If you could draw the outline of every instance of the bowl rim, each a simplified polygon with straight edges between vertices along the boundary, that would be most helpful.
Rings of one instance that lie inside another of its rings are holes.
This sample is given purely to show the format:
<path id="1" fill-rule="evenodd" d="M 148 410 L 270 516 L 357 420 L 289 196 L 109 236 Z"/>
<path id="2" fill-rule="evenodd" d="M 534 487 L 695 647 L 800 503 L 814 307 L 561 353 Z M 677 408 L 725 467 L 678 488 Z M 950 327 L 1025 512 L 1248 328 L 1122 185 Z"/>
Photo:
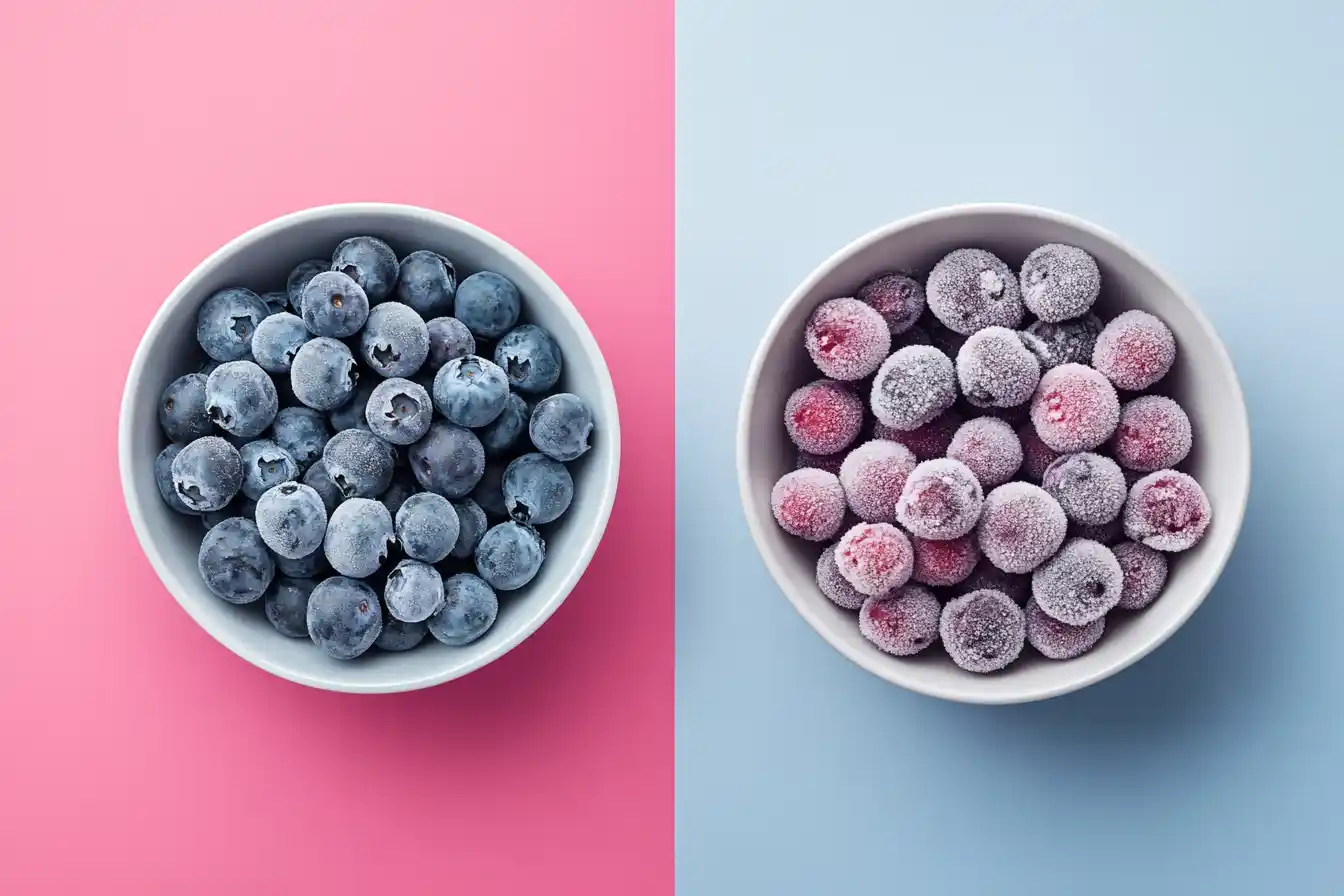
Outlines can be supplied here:
<path id="1" fill-rule="evenodd" d="M 956 204 L 923 211 L 878 227 L 848 243 L 818 265 L 792 292 L 772 318 L 752 358 L 745 381 L 737 420 L 736 459 L 740 499 L 752 539 L 773 580 L 810 627 L 843 656 L 872 675 L 915 692 L 949 701 L 976 704 L 1004 704 L 1034 702 L 1080 690 L 1120 672 L 1152 652 L 1174 634 L 1201 605 L 1221 575 L 1239 537 L 1249 497 L 1252 463 L 1250 429 L 1244 394 L 1227 348 L 1203 310 L 1183 288 L 1148 256 L 1111 231 L 1067 213 L 1028 204 L 992 202 Z M 864 651 L 830 634 L 808 596 L 765 547 L 768 521 L 754 500 L 748 468 L 749 427 L 766 355 L 794 310 L 833 269 L 857 253 L 904 230 L 942 220 L 973 215 L 994 215 L 1038 218 L 1082 231 L 1123 251 L 1158 278 L 1192 314 L 1214 346 L 1214 359 L 1231 388 L 1230 396 L 1239 412 L 1239 432 L 1219 433 L 1220 439 L 1238 438 L 1247 460 L 1241 472 L 1236 505 L 1225 510 L 1232 533 L 1221 556 L 1216 557 L 1202 586 L 1171 621 L 1128 652 L 1095 671 L 1072 680 L 1009 691 L 978 693 L 975 689 L 916 680 L 906 674 L 901 663 Z"/>
<path id="2" fill-rule="evenodd" d="M 353 202 L 314 206 L 275 217 L 232 238 L 199 262 L 172 290 L 151 319 L 135 351 L 126 378 L 118 420 L 118 458 L 123 497 L 137 540 L 160 581 L 186 613 L 215 640 L 245 661 L 283 679 L 313 688 L 348 693 L 393 693 L 431 687 L 466 675 L 502 657 L 531 635 L 554 614 L 583 576 L 608 525 L 618 487 L 621 455 L 620 425 L 616 392 L 607 363 L 585 319 L 561 288 L 530 258 L 504 239 L 468 221 L 431 209 L 399 203 Z M 142 508 L 145 497 L 134 487 L 134 465 L 144 460 L 134 455 L 131 432 L 133 413 L 152 349 L 162 337 L 170 310 L 182 303 L 204 277 L 244 249 L 290 229 L 335 216 L 360 215 L 407 218 L 452 231 L 488 247 L 528 273 L 573 325 L 584 356 L 591 362 L 604 406 L 603 432 L 609 444 L 609 458 L 601 476 L 591 487 L 600 491 L 597 519 L 577 548 L 571 568 L 546 600 L 538 604 L 515 631 L 467 664 L 446 671 L 375 684 L 345 680 L 341 676 L 306 672 L 274 660 L 267 652 L 232 637 L 228 626 L 216 624 L 198 614 L 183 594 L 184 586 L 170 571 L 150 531 Z"/>

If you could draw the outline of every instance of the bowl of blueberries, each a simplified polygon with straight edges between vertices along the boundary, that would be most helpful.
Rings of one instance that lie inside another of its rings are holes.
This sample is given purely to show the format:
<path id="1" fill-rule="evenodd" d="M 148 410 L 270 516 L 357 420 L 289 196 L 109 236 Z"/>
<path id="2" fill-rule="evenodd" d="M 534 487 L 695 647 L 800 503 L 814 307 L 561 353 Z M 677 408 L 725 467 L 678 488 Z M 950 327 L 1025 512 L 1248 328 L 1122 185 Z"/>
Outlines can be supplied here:
<path id="1" fill-rule="evenodd" d="M 798 287 L 773 320 L 750 366 L 739 416 L 737 459 L 742 502 L 752 536 L 772 576 L 803 618 L 846 658 L 885 680 L 934 697 L 973 703 L 1025 703 L 1078 690 L 1118 672 L 1155 649 L 1188 619 L 1212 588 L 1233 549 L 1245 511 L 1250 485 L 1250 435 L 1244 398 L 1226 348 L 1195 302 L 1150 261 L 1116 236 L 1088 222 L 1047 209 L 1011 204 L 976 204 L 928 211 L 868 233 L 824 262 Z"/>
<path id="2" fill-rule="evenodd" d="M 614 388 L 601 352 L 581 316 L 557 285 L 519 250 L 476 226 L 438 212 L 402 205 L 362 203 L 314 208 L 278 218 L 241 235 L 207 258 L 178 285 L 152 320 L 131 363 L 119 421 L 119 459 L 124 495 L 136 535 L 158 576 L 184 609 L 214 638 L 252 664 L 300 684 L 339 691 L 392 692 L 431 686 L 465 675 L 511 650 L 555 612 L 584 572 L 602 536 L 616 495 L 620 441 Z"/>

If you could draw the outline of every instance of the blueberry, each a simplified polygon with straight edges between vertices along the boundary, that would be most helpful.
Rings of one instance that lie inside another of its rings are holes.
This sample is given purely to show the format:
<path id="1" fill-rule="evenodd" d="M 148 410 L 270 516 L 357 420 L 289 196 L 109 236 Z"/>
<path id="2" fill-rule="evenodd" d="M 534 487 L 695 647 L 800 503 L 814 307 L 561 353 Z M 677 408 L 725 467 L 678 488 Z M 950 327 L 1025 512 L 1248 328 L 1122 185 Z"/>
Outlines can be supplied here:
<path id="1" fill-rule="evenodd" d="M 185 506 L 196 512 L 222 510 L 241 489 L 243 474 L 241 458 L 237 449 L 219 436 L 207 436 L 193 441 L 183 448 L 171 462 L 173 488 Z"/>
<path id="2" fill-rule="evenodd" d="M 284 311 L 268 316 L 257 328 L 252 339 L 252 355 L 258 365 L 270 373 L 286 373 L 290 371 L 295 356 L 301 346 L 312 338 L 302 319 L 293 314 Z"/>
<path id="3" fill-rule="evenodd" d="M 313 488 L 321 498 L 329 516 L 345 498 L 340 489 L 331 479 L 322 460 L 318 459 L 303 475 L 303 483 Z"/>
<path id="4" fill-rule="evenodd" d="M 545 543 L 535 529 L 510 520 L 495 526 L 487 531 L 475 549 L 475 558 L 477 569 L 482 578 L 498 591 L 516 590 L 527 584 L 538 572 L 545 557 Z"/>
<path id="5" fill-rule="evenodd" d="M 321 456 L 326 443 L 332 437 L 326 419 L 321 413 L 306 407 L 284 407 L 278 412 L 272 427 L 272 440 L 289 453 L 297 463 L 300 475 L 306 472 Z"/>
<path id="6" fill-rule="evenodd" d="M 469 494 L 483 475 L 485 464 L 484 452 L 478 437 L 468 430 L 436 419 L 432 424 L 428 433 L 408 449 L 408 457 L 412 471 L 421 485 L 426 489 L 451 499 L 461 498 Z"/>
<path id="7" fill-rule="evenodd" d="M 328 569 L 324 552 L 320 547 L 311 553 L 305 556 L 297 558 L 288 558 L 273 554 L 273 558 L 279 573 L 290 578 L 305 579 L 316 579 Z"/>
<path id="8" fill-rule="evenodd" d="M 264 614 L 279 633 L 292 638 L 308 638 L 307 615 L 308 600 L 317 583 L 311 579 L 298 579 L 282 576 L 276 578 L 264 595 Z"/>
<path id="9" fill-rule="evenodd" d="M 154 464 L 154 472 L 156 484 L 164 503 L 171 509 L 179 513 L 187 515 L 197 515 L 196 511 L 186 505 L 176 491 L 174 487 L 172 475 L 172 462 L 182 450 L 184 446 L 177 444 L 168 444 L 156 458 Z"/>
<path id="10" fill-rule="evenodd" d="M 419 622 L 427 619 L 442 606 L 444 598 L 442 578 L 434 566 L 415 560 L 402 560 L 388 574 L 384 589 L 384 602 L 389 615 L 402 621 Z"/>
<path id="11" fill-rule="evenodd" d="M 526 430 L 530 414 L 530 410 L 525 400 L 515 393 L 510 392 L 507 398 L 504 409 L 491 423 L 480 429 L 478 433 L 487 457 L 498 457 L 506 455 L 515 450 L 519 445 L 521 437 Z"/>
<path id="12" fill-rule="evenodd" d="M 322 337 L 310 340 L 300 348 L 294 359 L 291 371 L 291 384 L 296 398 L 305 405 L 320 411 L 329 411 L 342 406 L 350 399 L 359 379 L 357 365 L 348 347 L 336 339 Z"/>
<path id="13" fill-rule="evenodd" d="M 359 382 L 349 399 L 339 407 L 332 410 L 327 415 L 332 428 L 336 432 L 352 429 L 369 429 L 366 414 L 369 399 L 380 381 L 374 375 L 361 375 Z"/>
<path id="14" fill-rule="evenodd" d="M 477 546 L 490 525 L 484 510 L 471 499 L 466 499 L 459 502 L 451 502 L 457 515 L 459 526 L 459 534 L 449 556 L 461 559 L 472 557 Z"/>
<path id="15" fill-rule="evenodd" d="M 574 490 L 572 476 L 564 465 L 540 453 L 530 453 L 513 460 L 505 470 L 502 483 L 503 496 L 508 516 L 521 523 L 539 525 L 553 522 L 566 512 L 573 498 Z"/>
<path id="16" fill-rule="evenodd" d="M 279 556 L 295 560 L 306 557 L 323 545 L 328 521 L 327 511 L 320 495 L 310 486 L 295 482 L 285 482 L 266 491 L 257 502 L 255 514 L 257 526 L 266 545 Z"/>
<path id="17" fill-rule="evenodd" d="M 288 311 L 287 298 L 287 293 L 284 291 L 273 291 L 262 294 L 260 297 L 268 310 L 268 317 Z"/>
<path id="18" fill-rule="evenodd" d="M 186 442 L 211 434 L 214 428 L 206 410 L 206 390 L 207 376 L 199 373 L 189 373 L 173 381 L 163 392 L 158 410 L 158 416 L 161 427 L 171 441 Z"/>
<path id="19" fill-rule="evenodd" d="M 533 410 L 529 424 L 529 435 L 534 446 L 546 455 L 563 462 L 573 461 L 589 450 L 588 439 L 594 427 L 591 412 L 581 399 L 571 393 L 559 393 L 541 400 Z"/>
<path id="20" fill-rule="evenodd" d="M 411 472 L 407 469 L 403 468 L 394 471 L 392 482 L 378 499 L 388 510 L 391 515 L 395 518 L 402 505 L 413 495 L 419 493 L 419 485 Z"/>
<path id="21" fill-rule="evenodd" d="M 397 282 L 399 267 L 395 252 L 382 240 L 368 236 L 360 236 L 345 240 L 338 245 L 332 257 L 330 271 L 342 273 L 356 282 L 367 295 L 371 304 L 382 302 L 388 298 Z"/>
<path id="22" fill-rule="evenodd" d="M 302 300 L 303 309 L 302 316 L 306 328 L 316 336 L 343 338 L 356 334 L 367 320 L 371 304 L 365 293 L 355 281 L 340 272 L 330 271 L 315 275 L 304 289 Z"/>
<path id="23" fill-rule="evenodd" d="M 476 575 L 462 573 L 450 577 L 444 581 L 444 601 L 442 606 L 427 622 L 428 631 L 437 641 L 450 646 L 463 646 L 480 638 L 493 624 L 498 614 L 498 599 L 490 585 Z"/>
<path id="24" fill-rule="evenodd" d="M 502 483 L 506 462 L 502 459 L 487 461 L 483 476 L 469 495 L 491 518 L 507 518 L 508 512 L 505 504 Z"/>
<path id="25" fill-rule="evenodd" d="M 252 361 L 243 360 L 223 363 L 207 377 L 206 394 L 206 410 L 211 420 L 222 429 L 235 436 L 251 439 L 261 434 L 273 421 L 278 411 L 279 399 L 274 384 L 265 371 Z"/>
<path id="26" fill-rule="evenodd" d="M 437 373 L 432 391 L 435 408 L 452 423 L 471 428 L 482 427 L 493 421 L 503 410 L 509 396 L 509 384 L 504 372 L 491 361 L 474 355 L 469 355 L 449 362 Z"/>
<path id="27" fill-rule="evenodd" d="M 316 586 L 309 597 L 307 609 L 307 627 L 313 642 L 331 657 L 344 660 L 358 657 L 369 649 L 378 637 L 382 628 L 382 612 L 377 595 L 367 584 L 345 576 L 336 576 L 325 580 Z"/>
<path id="28" fill-rule="evenodd" d="M 550 390 L 559 379 L 562 366 L 562 358 L 559 346 L 547 331 L 535 325 L 523 324 L 510 331 L 500 339 L 495 348 L 494 357 L 495 363 L 503 369 L 511 385 L 516 389 L 530 393 L 540 393 Z"/>
<path id="29" fill-rule="evenodd" d="M 429 250 L 416 250 L 401 260 L 395 289 L 397 301 L 409 306 L 426 319 L 441 315 L 451 314 L 457 285 L 456 271 L 451 261 Z"/>
<path id="30" fill-rule="evenodd" d="M 427 627 L 424 622 L 408 623 L 396 619 L 388 615 L 383 622 L 383 628 L 375 642 L 375 647 L 381 650 L 392 652 L 400 652 L 412 649 L 420 644 L 427 634 Z"/>
<path id="31" fill-rule="evenodd" d="M 198 554 L 198 568 L 205 583 L 212 593 L 230 603 L 244 604 L 259 600 L 271 583 L 275 573 L 274 563 L 254 522 L 234 516 L 221 522 L 207 533 L 200 546 Z"/>
<path id="32" fill-rule="evenodd" d="M 375 574 L 387 558 L 390 548 L 395 542 L 393 521 L 385 506 L 378 501 L 364 498 L 351 498 L 337 507 L 328 522 L 324 545 L 327 560 L 339 574 L 361 578 Z"/>
<path id="33" fill-rule="evenodd" d="M 410 377 L 425 364 L 429 350 L 429 336 L 427 326 L 421 317 L 410 307 L 397 302 L 387 302 L 374 306 L 359 337 L 359 351 L 366 364 L 382 377 Z"/>
<path id="34" fill-rule="evenodd" d="M 460 525 L 458 515 L 450 502 L 441 496 L 430 492 L 422 492 L 408 497 L 394 515 L 396 537 L 404 552 L 409 558 L 427 563 L 438 563 L 446 558 L 458 540 Z"/>
<path id="35" fill-rule="evenodd" d="M 393 476 L 395 457 L 390 447 L 368 430 L 353 429 L 336 433 L 324 447 L 323 460 L 327 473 L 345 497 L 377 498 L 389 487 Z"/>
<path id="36" fill-rule="evenodd" d="M 243 479 L 241 489 L 245 496 L 257 500 L 269 489 L 284 482 L 296 480 L 299 474 L 298 464 L 289 453 L 270 440 L 258 440 L 245 444 L 240 451 L 243 468 Z"/>
<path id="37" fill-rule="evenodd" d="M 196 335 L 197 341 L 212 359 L 222 362 L 240 360 L 250 356 L 253 333 L 259 325 L 268 315 L 268 309 L 264 301 L 253 291 L 241 288 L 225 288 L 211 295 L 198 309 Z"/>
<path id="38" fill-rule="evenodd" d="M 429 349 L 426 365 L 435 371 L 452 360 L 476 353 L 476 342 L 471 333 L 461 321 L 455 318 L 446 316 L 429 319 L 426 324 L 429 340 Z"/>
<path id="39" fill-rule="evenodd" d="M 492 339 L 497 339 L 509 331 L 517 322 L 521 307 L 521 298 L 518 290 L 514 284 L 499 274 L 483 271 L 465 278 L 458 287 L 454 308 L 454 316 L 463 322 L 474 336 Z"/>
<path id="40" fill-rule="evenodd" d="M 311 259 L 301 263 L 292 270 L 287 279 L 286 286 L 286 295 L 290 307 L 297 316 L 302 317 L 302 297 L 304 289 L 314 276 L 330 269 L 330 263 L 324 259 Z"/>
<path id="41" fill-rule="evenodd" d="M 421 386 L 405 378 L 393 378 L 382 381 L 374 388 L 365 407 L 366 421 L 373 434 L 390 443 L 403 446 L 410 445 L 424 437 L 430 426 L 433 414 L 433 405 L 430 397 Z"/>

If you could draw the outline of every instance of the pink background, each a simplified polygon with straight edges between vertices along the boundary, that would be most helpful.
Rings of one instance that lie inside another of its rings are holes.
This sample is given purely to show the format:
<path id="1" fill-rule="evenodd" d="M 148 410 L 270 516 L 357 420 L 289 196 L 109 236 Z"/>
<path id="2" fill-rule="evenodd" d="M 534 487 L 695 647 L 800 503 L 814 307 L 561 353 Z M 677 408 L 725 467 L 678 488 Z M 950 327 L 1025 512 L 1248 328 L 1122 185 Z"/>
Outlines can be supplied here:
<path id="1" fill-rule="evenodd" d="M 316 892 L 671 893 L 673 854 L 673 22 L 668 0 L 607 0 L 279 4 L 253 3 L 4 3 L 0 27 L 0 323 L 7 338 L 0 352 L 0 536 L 4 586 L 0 620 L 0 893 Z M 124 373 L 144 326 L 163 297 L 208 252 L 256 223 L 304 206 L 344 200 L 404 201 L 440 209 L 491 228 L 546 268 L 582 309 L 603 347 L 619 388 L 625 434 L 621 491 L 606 539 L 583 582 L 553 619 L 511 655 L 464 680 L 416 694 L 361 699 L 303 689 L 250 668 L 198 630 L 160 585 L 140 552 L 123 509 L 116 468 L 115 429 Z"/>

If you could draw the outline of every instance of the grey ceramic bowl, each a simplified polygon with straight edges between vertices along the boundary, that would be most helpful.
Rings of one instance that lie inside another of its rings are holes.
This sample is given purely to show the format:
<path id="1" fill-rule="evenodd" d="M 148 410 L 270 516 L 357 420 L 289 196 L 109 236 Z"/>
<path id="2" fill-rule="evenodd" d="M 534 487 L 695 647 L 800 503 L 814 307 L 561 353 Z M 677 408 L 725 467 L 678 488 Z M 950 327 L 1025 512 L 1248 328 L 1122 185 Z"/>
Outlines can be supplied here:
<path id="1" fill-rule="evenodd" d="M 604 358 L 582 317 L 556 284 L 521 252 L 492 234 L 459 219 L 421 208 L 386 204 L 347 204 L 314 208 L 275 219 L 235 238 L 204 261 L 173 290 L 150 324 L 134 356 L 125 387 L 119 425 L 119 464 L 125 500 L 134 530 L 154 570 L 177 601 L 209 634 L 248 662 L 284 678 L 309 686 L 349 692 L 393 692 L 432 686 L 466 674 L 502 656 L 536 630 L 559 607 L 584 572 L 602 536 L 613 505 L 618 480 L 620 437 L 615 391 Z M 558 388 L 583 396 L 594 412 L 593 448 L 574 466 L 575 498 L 563 521 L 547 530 L 547 560 L 531 584 L 503 598 L 497 622 L 483 638 L 465 647 L 451 648 L 432 641 L 403 654 L 373 650 L 352 663 L 332 660 L 308 641 L 278 635 L 256 606 L 233 606 L 212 595 L 201 581 L 195 562 L 204 530 L 199 520 L 170 511 L 159 497 L 152 470 L 154 458 L 166 442 L 156 419 L 160 393 L 174 378 L 200 365 L 194 334 L 197 308 L 208 295 L 223 286 L 283 284 L 288 271 L 302 259 L 327 256 L 341 239 L 361 234 L 381 236 L 401 254 L 420 248 L 434 249 L 455 261 L 461 276 L 486 268 L 510 278 L 523 293 L 525 318 L 550 330 L 562 348 L 565 370 Z"/>

